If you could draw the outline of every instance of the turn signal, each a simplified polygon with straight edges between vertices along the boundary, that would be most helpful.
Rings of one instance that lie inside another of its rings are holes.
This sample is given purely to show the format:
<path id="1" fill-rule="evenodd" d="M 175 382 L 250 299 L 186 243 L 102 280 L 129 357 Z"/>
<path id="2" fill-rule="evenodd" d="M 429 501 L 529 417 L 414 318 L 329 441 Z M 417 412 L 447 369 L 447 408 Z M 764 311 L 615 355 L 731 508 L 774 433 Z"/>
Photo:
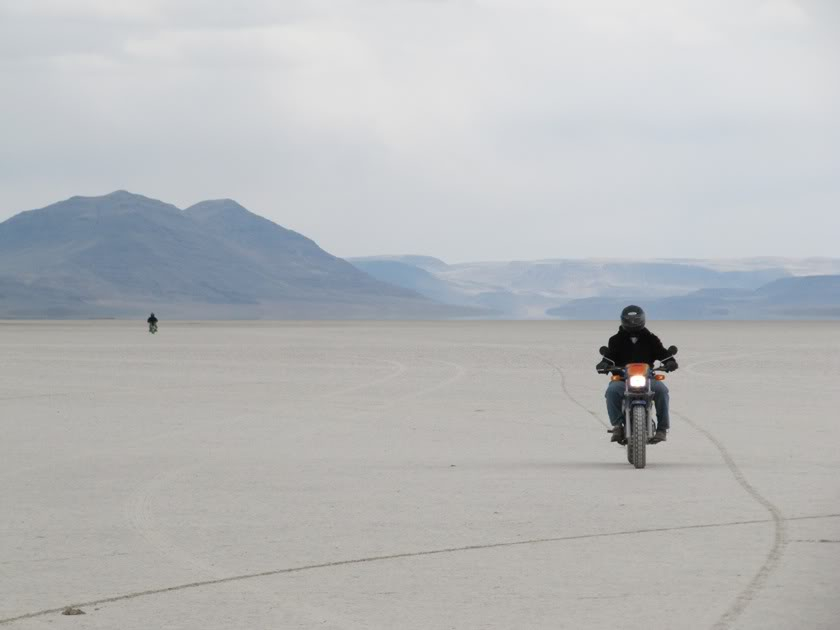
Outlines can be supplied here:
<path id="1" fill-rule="evenodd" d="M 667 377 L 663 374 L 656 374 L 655 376 L 655 380 L 660 381 L 664 381 L 666 378 Z"/>

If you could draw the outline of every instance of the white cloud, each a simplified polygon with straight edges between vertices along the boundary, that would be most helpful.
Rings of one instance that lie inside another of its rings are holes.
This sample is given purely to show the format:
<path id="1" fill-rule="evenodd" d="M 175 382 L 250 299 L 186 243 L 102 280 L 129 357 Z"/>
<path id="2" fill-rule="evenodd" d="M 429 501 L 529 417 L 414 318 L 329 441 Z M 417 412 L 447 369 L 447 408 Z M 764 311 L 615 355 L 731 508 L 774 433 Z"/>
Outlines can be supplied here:
<path id="1" fill-rule="evenodd" d="M 759 15 L 763 20 L 783 26 L 788 27 L 806 27 L 812 25 L 812 19 L 802 6 L 792 0 L 768 0 L 760 6 Z"/>
<path id="2" fill-rule="evenodd" d="M 587 239 L 635 208 L 656 220 L 673 253 L 702 255 L 731 214 L 766 212 L 786 222 L 792 207 L 814 225 L 840 193 L 829 172 L 840 164 L 838 60 L 831 24 L 815 0 L 806 5 L 783 0 L 583 1 L 482 0 L 445 2 L 352 0 L 227 3 L 191 0 L 164 2 L 0 2 L 0 78 L 14 96 L 0 104 L 3 138 L 0 200 L 8 213 L 71 194 L 127 188 L 188 204 L 198 197 L 231 196 L 311 236 L 341 255 L 415 250 L 457 258 L 542 257 L 591 253 Z M 680 234 L 685 213 L 707 216 L 706 233 Z M 742 238 L 760 254 L 792 247 L 789 239 L 759 243 Z M 568 212 L 581 236 L 568 236 Z M 813 253 L 831 253 L 828 238 Z M 611 248 L 631 247 L 617 235 Z M 475 239 L 479 224 L 488 232 Z"/>
<path id="3" fill-rule="evenodd" d="M 147 21 L 161 18 L 161 3 L 155 0 L 1 0 L 0 5 L 0 15 L 5 15 L 10 18 L 19 17 L 36 17 L 54 19 L 83 19 L 133 21 Z"/>

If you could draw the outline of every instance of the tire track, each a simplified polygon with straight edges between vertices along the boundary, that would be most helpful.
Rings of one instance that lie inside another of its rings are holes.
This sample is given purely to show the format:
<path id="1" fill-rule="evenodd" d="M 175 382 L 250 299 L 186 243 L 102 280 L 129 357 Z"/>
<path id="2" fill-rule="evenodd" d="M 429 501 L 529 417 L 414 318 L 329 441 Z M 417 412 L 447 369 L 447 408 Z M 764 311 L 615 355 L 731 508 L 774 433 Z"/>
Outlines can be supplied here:
<path id="1" fill-rule="evenodd" d="M 175 478 L 196 467 L 187 466 L 162 472 L 144 485 L 124 506 L 125 517 L 134 530 L 152 546 L 164 560 L 185 568 L 198 569 L 200 576 L 206 576 L 208 580 L 224 579 L 224 573 L 218 568 L 204 561 L 198 556 L 192 554 L 180 546 L 160 528 L 154 516 L 153 499 L 165 485 L 171 484 Z M 293 613 L 310 626 L 320 621 L 327 614 L 335 616 L 333 611 L 327 612 L 312 605 L 298 603 Z M 256 588 L 268 593 L 263 584 L 258 583 Z"/>
<path id="2" fill-rule="evenodd" d="M 182 548 L 161 530 L 154 517 L 152 504 L 153 498 L 174 481 L 187 467 L 181 467 L 161 472 L 141 486 L 125 501 L 123 512 L 126 520 L 134 531 L 159 552 L 161 556 L 182 566 L 198 569 L 201 573 L 219 578 L 218 570 Z M 442 381 L 433 385 L 390 400 L 386 404 L 348 414 L 344 418 L 353 418 L 376 412 L 408 399 L 419 397 L 447 387 L 461 379 L 466 373 L 464 366 L 448 361 L 425 359 L 432 362 L 454 367 L 455 373 Z M 324 394 L 323 398 L 333 398 L 355 392 L 387 382 L 397 378 L 408 370 L 409 366 L 401 362 L 378 359 L 373 360 L 393 364 L 397 368 L 386 376 L 377 378 L 365 383 L 332 391 Z M 191 466 L 195 471 L 200 466 Z"/>
<path id="3" fill-rule="evenodd" d="M 352 355 L 353 357 L 396 366 L 395 370 L 387 375 L 362 384 L 325 393 L 320 396 L 330 398 L 371 387 L 397 378 L 407 370 L 407 366 L 401 362 L 362 355 Z M 62 392 L 57 393 L 26 395 L 7 398 L 0 397 L 0 401 L 33 399 L 59 397 L 70 397 L 78 395 L 103 396 L 143 393 L 140 389 L 121 389 L 119 390 Z M 215 391 L 222 387 L 255 386 L 262 386 L 275 384 L 270 381 L 251 381 L 247 382 L 207 385 L 180 386 L 168 386 L 157 388 L 161 390 L 197 390 L 209 388 Z M 189 427 L 181 427 L 131 440 L 134 446 L 151 443 L 183 434 L 193 430 Z M 15 477 L 35 471 L 55 467 L 54 462 L 50 463 L 19 468 L 6 474 Z M 69 465 L 90 458 L 94 452 L 82 452 L 65 460 L 61 463 Z"/>
<path id="4" fill-rule="evenodd" d="M 567 398 L 573 403 L 592 417 L 607 430 L 611 428 L 608 424 L 604 422 L 600 416 L 580 402 L 571 394 L 567 386 L 565 374 L 561 368 L 549 360 L 540 358 L 545 363 L 556 371 L 560 376 L 561 387 Z"/>
<path id="5" fill-rule="evenodd" d="M 12 396 L 0 396 L 0 401 L 9 401 L 57 398 L 64 398 L 78 396 L 117 396 L 127 394 L 142 394 L 145 390 L 132 387 L 110 389 L 62 391 L 58 392 L 25 394 Z M 155 385 L 155 391 L 198 391 L 208 389 L 214 391 L 224 388 L 255 386 L 266 386 L 275 385 L 275 381 L 265 380 L 258 380 L 254 381 L 242 381 L 230 383 L 205 383 L 185 385 Z M 407 370 L 407 366 L 401 362 L 362 355 L 350 355 L 354 358 L 387 364 L 397 367 L 392 373 L 369 382 L 328 393 L 324 396 L 329 397 L 373 386 L 396 378 Z M 342 366 L 343 369 L 353 369 L 357 366 Z"/>
<path id="6" fill-rule="evenodd" d="M 344 395 L 379 385 L 388 382 L 397 378 L 403 374 L 408 370 L 408 366 L 402 362 L 382 359 L 373 359 L 382 362 L 384 362 L 396 367 L 394 371 L 387 375 L 362 384 L 348 387 L 330 392 L 324 395 L 324 398 L 331 398 Z"/>
<path id="7" fill-rule="evenodd" d="M 154 517 L 153 498 L 164 487 L 170 484 L 189 467 L 183 467 L 161 472 L 137 490 L 124 505 L 124 517 L 134 531 L 159 552 L 162 558 L 181 566 L 197 569 L 203 574 L 218 578 L 219 574 L 216 569 L 187 552 L 179 546 L 168 536 L 161 531 Z"/>
<path id="8" fill-rule="evenodd" d="M 764 586 L 769 576 L 778 564 L 786 545 L 787 538 L 784 518 L 778 508 L 757 491 L 747 480 L 724 445 L 711 433 L 680 412 L 672 412 L 702 435 L 716 448 L 736 481 L 750 497 L 767 510 L 771 519 L 765 522 L 774 524 L 774 542 L 769 554 L 756 574 L 714 626 L 714 630 L 727 630 L 743 612 L 755 596 Z M 377 407 L 360 411 L 350 415 L 357 416 L 388 408 L 398 403 L 446 388 L 461 379 L 467 373 L 463 365 L 436 359 L 425 359 L 455 368 L 455 374 L 439 383 L 393 399 Z M 605 428 L 609 428 L 599 415 L 578 400 L 569 390 L 564 370 L 552 361 L 538 357 L 530 358 L 538 358 L 559 374 L 561 387 L 567 398 Z M 509 544 L 500 543 L 489 547 L 469 547 L 380 557 L 355 561 L 341 561 L 337 565 L 329 564 L 280 571 L 276 574 L 329 566 L 340 566 L 345 564 L 458 551 L 465 551 L 477 548 L 492 548 Z M 371 387 L 398 377 L 407 370 L 407 366 L 397 362 L 398 368 L 394 373 L 367 383 L 332 392 L 326 396 L 333 397 Z M 156 533 L 147 529 L 141 531 L 146 539 L 170 557 L 181 549 L 171 547 L 160 532 Z M 185 558 L 189 564 L 206 571 L 210 568 L 184 553 Z M 742 354 L 706 360 L 698 363 L 708 363 L 723 360 L 740 358 L 747 355 Z M 533 541 L 522 541 L 521 544 L 551 542 L 556 539 L 546 539 Z M 193 584 L 204 585 L 219 583 L 217 579 Z M 690 364 L 689 370 L 698 364 Z M 229 582 L 232 578 L 220 578 Z M 659 528 L 649 531 L 664 531 Z M 257 574 L 252 577 L 258 577 L 263 574 Z"/>
<path id="9" fill-rule="evenodd" d="M 455 373 L 441 382 L 436 384 L 393 399 L 385 405 L 386 408 L 403 401 L 427 395 L 434 392 L 447 388 L 463 378 L 467 372 L 467 368 L 461 364 L 438 359 L 431 359 L 425 358 L 424 360 L 449 366 L 455 369 Z"/>
<path id="10" fill-rule="evenodd" d="M 639 529 L 574 535 L 501 542 L 389 554 L 290 567 L 200 581 L 140 591 L 72 604 L 78 607 L 87 607 L 198 588 L 288 574 L 347 566 L 466 552 L 592 539 L 668 532 L 731 527 L 768 523 L 773 521 L 767 519 L 751 520 Z M 0 619 L 0 625 L 5 625 L 24 620 L 62 612 L 65 606 L 60 606 Z M 788 520 L 794 521 L 820 519 L 840 518 L 840 514 L 826 514 L 795 517 Z"/>
<path id="11" fill-rule="evenodd" d="M 773 543 L 766 557 L 764 562 L 755 575 L 713 627 L 714 630 L 725 630 L 730 628 L 747 607 L 758 592 L 762 590 L 769 576 L 779 563 L 788 542 L 786 522 L 780 510 L 757 490 L 746 478 L 722 442 L 706 429 L 698 424 L 682 413 L 672 412 L 702 435 L 714 445 L 737 482 L 749 496 L 763 507 L 770 514 L 774 529 Z"/>
<path id="12" fill-rule="evenodd" d="M 773 527 L 773 543 L 763 563 L 751 580 L 738 595 L 727 610 L 723 613 L 712 630 L 726 630 L 733 625 L 755 597 L 764 587 L 770 575 L 778 565 L 788 543 L 786 520 L 779 508 L 757 490 L 747 479 L 722 441 L 707 429 L 684 414 L 673 411 L 672 413 L 706 438 L 717 450 L 736 481 L 748 495 L 769 513 Z M 753 357 L 759 354 L 772 354 L 772 350 L 756 353 L 744 353 L 713 358 L 696 362 L 686 366 L 690 372 L 702 374 L 695 369 L 699 365 L 736 360 L 747 357 Z"/>
<path id="13" fill-rule="evenodd" d="M 767 522 L 773 524 L 774 531 L 773 544 L 764 561 L 752 579 L 713 626 L 713 630 L 728 630 L 749 605 L 757 593 L 762 590 L 769 576 L 779 563 L 787 543 L 787 529 L 784 517 L 779 509 L 756 489 L 747 479 L 723 443 L 712 433 L 683 414 L 672 410 L 672 414 L 680 418 L 709 441 L 716 449 L 735 480 L 748 495 L 768 512 L 771 518 Z M 561 368 L 550 361 L 544 360 L 560 374 L 562 389 L 569 399 L 605 426 L 599 416 L 576 399 L 569 391 L 566 385 L 565 374 Z M 691 373 L 697 365 L 721 361 L 734 360 L 755 354 L 737 354 L 703 360 L 689 365 L 685 368 Z"/>
<path id="14" fill-rule="evenodd" d="M 272 572 L 227 578 L 218 577 L 218 571 L 179 546 L 160 530 L 153 515 L 152 501 L 154 496 L 186 469 L 178 468 L 161 472 L 141 486 L 123 505 L 125 519 L 133 529 L 163 556 L 183 566 L 196 568 L 206 575 L 215 576 L 210 579 L 185 585 L 109 598 L 97 603 L 104 603 L 195 587 L 317 568 L 372 561 L 380 558 L 370 558 L 279 570 Z M 349 417 L 356 417 L 386 409 L 403 401 L 427 395 L 450 386 L 464 377 L 468 371 L 462 364 L 436 359 L 423 360 L 454 368 L 454 374 L 437 383 L 389 400 L 384 404 L 352 413 Z M 393 365 L 397 368 L 390 374 L 362 384 L 325 393 L 324 398 L 332 398 L 351 393 L 395 379 L 407 371 L 410 367 L 400 362 L 376 359 Z M 1 624 L 56 612 L 48 610 L 24 616 L 0 620 Z M 415 554 L 398 554 L 393 557 L 411 557 Z M 92 606 L 94 602 L 85 602 L 79 606 Z M 431 553 L 442 553 L 439 549 Z"/>

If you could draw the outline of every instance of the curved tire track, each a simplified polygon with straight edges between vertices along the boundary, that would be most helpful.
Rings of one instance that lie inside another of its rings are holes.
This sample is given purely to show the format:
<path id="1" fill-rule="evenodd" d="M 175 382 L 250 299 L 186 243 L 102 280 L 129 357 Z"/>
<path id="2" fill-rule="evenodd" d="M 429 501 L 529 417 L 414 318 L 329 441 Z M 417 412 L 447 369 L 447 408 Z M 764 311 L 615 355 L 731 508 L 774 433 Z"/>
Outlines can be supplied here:
<path id="1" fill-rule="evenodd" d="M 387 375 L 365 383 L 336 390 L 325 394 L 323 398 L 331 398 L 366 389 L 388 382 L 397 378 L 403 374 L 408 370 L 408 366 L 402 362 L 383 359 L 374 359 L 374 360 L 390 364 L 396 367 L 394 371 Z M 361 358 L 371 358 L 369 357 L 358 357 Z"/>
<path id="2" fill-rule="evenodd" d="M 80 603 L 79 606 L 92 606 L 189 589 L 272 576 L 352 565 L 462 552 L 528 545 L 546 544 L 567 541 L 626 535 L 768 523 L 774 523 L 779 531 L 784 531 L 784 520 L 780 512 L 752 487 L 737 467 L 725 447 L 708 432 L 698 428 L 700 432 L 716 446 L 738 482 L 756 500 L 770 512 L 772 519 L 719 523 L 699 524 L 676 527 L 643 529 L 504 542 L 391 554 L 292 567 L 194 582 L 167 587 L 146 590 Z M 782 533 L 781 544 L 773 546 L 777 551 L 774 561 L 768 560 L 726 613 L 722 617 L 714 629 L 721 630 L 729 627 L 746 607 L 754 594 L 761 588 L 780 557 L 785 538 Z M 388 404 L 444 388 L 458 381 L 467 371 L 462 365 L 443 361 L 437 361 L 457 368 L 454 375 L 435 385 L 418 391 L 392 401 Z M 568 398 L 602 425 L 606 426 L 600 417 L 572 396 L 568 389 L 563 369 L 549 361 L 541 359 L 560 374 L 562 387 Z M 0 625 L 60 612 L 63 606 L 16 616 L 0 620 Z M 836 518 L 840 515 L 806 516 L 791 520 L 815 518 Z M 679 414 L 689 425 L 697 427 L 687 418 Z"/>
<path id="3" fill-rule="evenodd" d="M 372 387 L 399 377 L 407 370 L 407 366 L 401 362 L 360 355 L 352 355 L 358 358 L 394 365 L 397 369 L 387 375 L 362 384 L 329 392 L 321 395 L 325 398 L 330 398 Z M 108 390 L 97 392 L 92 391 L 29 395 L 7 398 L 0 397 L 0 401 L 10 400 L 73 396 L 78 394 L 87 395 L 106 395 L 135 394 L 141 391 L 136 389 Z M 134 446 L 171 438 L 192 431 L 188 426 L 174 429 L 168 429 L 162 432 L 131 440 Z M 250 381 L 229 384 L 203 385 L 181 387 L 173 386 L 161 387 L 157 389 L 170 390 L 212 388 L 216 391 L 219 387 L 258 386 L 273 385 L 271 381 Z M 53 468 L 55 463 L 49 463 L 19 468 L 6 474 L 10 476 L 18 476 L 47 468 Z M 61 464 L 70 464 L 90 458 L 96 451 L 85 451 L 64 460 Z"/>
<path id="4" fill-rule="evenodd" d="M 608 423 L 604 422 L 600 416 L 595 411 L 591 410 L 575 398 L 570 392 L 567 386 L 565 372 L 559 366 L 548 360 L 542 359 L 545 363 L 555 370 L 560 376 L 561 387 L 567 398 L 573 403 L 592 417 L 607 430 L 611 428 Z"/>
<path id="5" fill-rule="evenodd" d="M 764 561 L 752 579 L 714 625 L 712 630 L 728 630 L 744 611 L 758 592 L 762 590 L 769 576 L 779 563 L 787 543 L 787 531 L 785 519 L 780 510 L 757 490 L 746 478 L 723 443 L 712 433 L 683 414 L 672 410 L 672 414 L 680 418 L 709 441 L 716 449 L 735 480 L 749 496 L 766 510 L 771 518 L 768 522 L 773 524 L 774 532 L 773 543 Z M 596 413 L 589 409 L 572 395 L 567 387 L 564 373 L 561 368 L 550 361 L 546 360 L 547 364 L 554 368 L 560 375 L 562 388 L 567 397 L 574 403 L 605 426 L 607 426 Z M 687 371 L 692 372 L 696 366 L 709 363 L 737 359 L 754 355 L 738 354 L 700 361 L 686 366 Z"/>
<path id="6" fill-rule="evenodd" d="M 88 607 L 191 589 L 294 573 L 354 565 L 464 552 L 554 543 L 560 542 L 664 532 L 731 527 L 767 523 L 772 521 L 764 519 L 701 524 L 672 527 L 639 529 L 512 541 L 453 547 L 366 557 L 277 569 L 194 582 L 140 591 L 72 604 L 77 607 Z M 19 621 L 61 612 L 66 606 L 62 606 L 0 619 L 0 626 Z M 833 518 L 840 518 L 840 514 L 799 516 L 789 520 L 803 520 Z"/>
<path id="7" fill-rule="evenodd" d="M 747 479 L 723 443 L 711 432 L 681 412 L 672 412 L 708 440 L 717 450 L 736 481 L 748 495 L 769 513 L 773 527 L 773 542 L 764 562 L 750 581 L 739 594 L 713 627 L 713 630 L 726 630 L 732 626 L 746 609 L 754 598 L 764 587 L 770 575 L 778 565 L 788 542 L 786 521 L 780 509 L 760 493 Z M 690 372 L 701 373 L 696 370 L 696 366 L 720 362 L 732 361 L 747 357 L 753 357 L 759 354 L 772 354 L 771 350 L 757 353 L 744 353 L 720 357 L 699 361 L 686 366 Z"/>
<path id="8" fill-rule="evenodd" d="M 181 566 L 198 569 L 201 573 L 219 578 L 219 571 L 181 547 L 161 530 L 154 516 L 153 505 L 154 497 L 186 470 L 186 466 L 160 472 L 137 489 L 124 503 L 124 517 L 134 531 L 159 552 L 161 556 Z M 354 417 L 374 412 L 405 400 L 425 395 L 447 387 L 461 379 L 467 373 L 463 365 L 440 360 L 429 360 L 455 368 L 455 373 L 438 383 L 391 400 L 384 405 L 351 413 L 348 417 Z M 407 371 L 410 367 L 401 362 L 381 359 L 373 359 L 377 361 L 392 364 L 396 369 L 389 374 L 361 384 L 332 391 L 324 394 L 324 398 L 332 398 L 370 388 L 395 379 Z M 199 468 L 193 465 L 192 469 Z"/>
<path id="9" fill-rule="evenodd" d="M 136 489 L 123 504 L 123 514 L 130 527 L 163 557 L 181 566 L 197 569 L 207 576 L 219 577 L 219 571 L 181 547 L 161 530 L 154 516 L 153 503 L 154 498 L 188 468 L 186 466 L 160 472 Z M 377 362 L 390 364 L 396 368 L 388 374 L 365 383 L 324 393 L 324 398 L 331 398 L 368 388 L 395 379 L 407 371 L 408 367 L 402 362 L 358 356 L 357 358 L 371 359 Z M 184 432 L 190 430 L 186 427 L 175 431 Z M 173 432 L 166 432 L 165 435 L 171 436 Z M 192 466 L 193 470 L 200 466 Z"/>
<path id="10" fill-rule="evenodd" d="M 124 517 L 134 531 L 159 552 L 162 557 L 181 566 L 197 569 L 207 575 L 218 577 L 218 572 L 208 564 L 200 560 L 177 545 L 171 538 L 161 531 L 154 516 L 153 499 L 165 486 L 169 485 L 187 469 L 183 467 L 169 470 L 162 472 L 140 487 L 124 504 Z"/>
<path id="11" fill-rule="evenodd" d="M 393 399 L 388 405 L 399 402 L 422 396 L 447 388 L 463 378 L 467 372 L 467 368 L 461 364 L 438 359 L 430 359 L 426 358 L 425 360 L 455 368 L 455 373 L 451 376 L 436 384 L 428 387 L 423 388 L 415 392 Z"/>
<path id="12" fill-rule="evenodd" d="M 141 486 L 124 504 L 124 516 L 133 529 L 164 556 L 174 559 L 182 566 L 191 566 L 211 575 L 218 574 L 214 569 L 178 546 L 159 529 L 153 515 L 152 498 L 184 471 L 184 467 L 161 472 Z M 197 587 L 328 567 L 426 555 L 431 555 L 485 547 L 479 546 L 460 549 L 445 549 L 342 561 L 229 577 L 221 577 L 170 587 L 145 591 L 77 604 L 75 606 L 90 606 Z M 390 400 L 384 405 L 359 411 L 351 415 L 355 416 L 374 412 L 406 400 L 430 394 L 450 386 L 464 377 L 468 370 L 461 364 L 435 359 L 424 360 L 454 368 L 454 373 L 438 383 Z M 394 372 L 366 383 L 326 393 L 325 397 L 334 397 L 368 388 L 397 378 L 409 368 L 403 363 L 386 360 L 397 368 Z M 63 607 L 55 609 L 49 609 L 0 620 L 0 625 L 62 611 Z M 525 543 L 518 541 L 514 543 L 491 544 L 488 548 Z"/>
<path id="13" fill-rule="evenodd" d="M 755 575 L 713 627 L 716 630 L 725 630 L 730 628 L 747 607 L 758 592 L 762 590 L 769 576 L 778 565 L 788 541 L 786 522 L 780 510 L 757 490 L 746 478 L 735 462 L 728 450 L 718 438 L 682 413 L 672 412 L 711 442 L 717 449 L 736 481 L 751 498 L 762 506 L 770 514 L 774 529 L 773 543 L 763 563 Z"/>

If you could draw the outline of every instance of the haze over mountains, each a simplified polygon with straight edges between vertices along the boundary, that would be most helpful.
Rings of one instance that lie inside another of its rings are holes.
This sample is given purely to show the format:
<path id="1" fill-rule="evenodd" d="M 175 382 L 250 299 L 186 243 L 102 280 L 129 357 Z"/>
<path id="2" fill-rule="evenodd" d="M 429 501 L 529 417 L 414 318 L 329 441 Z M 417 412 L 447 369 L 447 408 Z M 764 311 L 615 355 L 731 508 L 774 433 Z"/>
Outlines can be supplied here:
<path id="1" fill-rule="evenodd" d="M 170 204 L 120 190 L 101 197 L 75 197 L 38 210 L 23 212 L 0 224 L 0 317 L 85 317 L 138 316 L 155 309 L 164 318 L 422 318 L 453 317 L 472 312 L 468 309 L 439 304 L 408 289 L 381 282 L 319 248 L 312 240 L 255 215 L 232 200 L 204 201 L 182 211 Z"/>
<path id="2" fill-rule="evenodd" d="M 652 316 L 662 319 L 735 319 L 840 318 L 840 259 L 797 259 L 763 258 L 736 260 L 697 260 L 691 259 L 636 261 L 604 260 L 556 260 L 462 263 L 450 265 L 438 259 L 422 256 L 379 256 L 350 259 L 356 266 L 379 279 L 405 287 L 444 302 L 493 309 L 498 316 L 514 318 L 613 319 L 623 306 L 631 302 L 642 303 Z"/>
<path id="3" fill-rule="evenodd" d="M 840 259 L 659 260 L 641 261 L 597 260 L 553 260 L 449 264 L 429 256 L 382 256 L 344 260 L 328 254 L 308 238 L 260 217 L 230 199 L 204 201 L 183 210 L 167 203 L 123 191 L 99 197 L 76 197 L 36 210 L 21 213 L 0 224 L 0 318 L 144 317 L 151 309 L 166 319 L 368 319 L 510 318 L 612 319 L 627 302 L 642 303 L 655 319 L 840 318 Z"/>

